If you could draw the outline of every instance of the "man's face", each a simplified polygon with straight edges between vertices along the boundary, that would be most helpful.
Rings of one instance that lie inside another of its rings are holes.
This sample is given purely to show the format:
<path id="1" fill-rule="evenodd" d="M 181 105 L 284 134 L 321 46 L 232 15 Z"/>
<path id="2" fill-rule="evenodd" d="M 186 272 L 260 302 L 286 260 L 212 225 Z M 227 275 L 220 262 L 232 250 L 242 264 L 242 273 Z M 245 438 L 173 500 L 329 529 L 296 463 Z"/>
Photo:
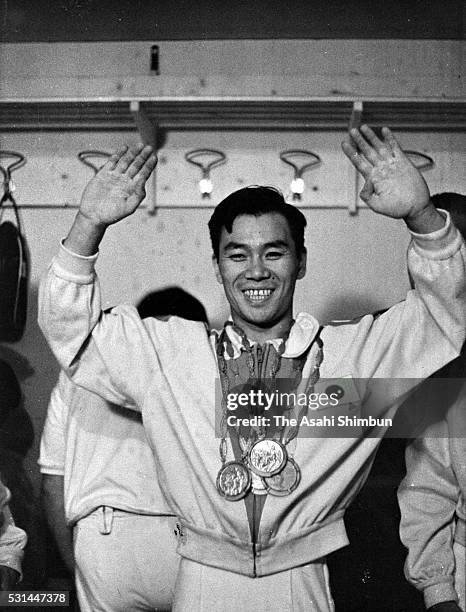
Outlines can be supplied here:
<path id="1" fill-rule="evenodd" d="M 230 234 L 223 228 L 220 240 L 218 262 L 214 259 L 214 268 L 218 282 L 222 284 L 231 309 L 232 318 L 247 334 L 255 329 L 263 331 L 275 328 L 280 332 L 280 325 L 288 324 L 292 317 L 293 297 L 296 280 L 304 276 L 306 268 L 306 254 L 297 255 L 294 242 L 286 218 L 279 213 L 273 212 L 258 216 L 244 215 L 236 217 Z"/>

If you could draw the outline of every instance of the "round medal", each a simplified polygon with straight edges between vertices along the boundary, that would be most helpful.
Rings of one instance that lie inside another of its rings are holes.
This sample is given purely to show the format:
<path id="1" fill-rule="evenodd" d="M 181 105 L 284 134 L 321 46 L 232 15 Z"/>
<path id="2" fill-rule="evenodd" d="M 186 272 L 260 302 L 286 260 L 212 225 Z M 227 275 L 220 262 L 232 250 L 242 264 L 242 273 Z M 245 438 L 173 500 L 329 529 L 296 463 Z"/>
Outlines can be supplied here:
<path id="1" fill-rule="evenodd" d="M 289 457 L 283 469 L 277 474 L 273 476 L 267 477 L 264 479 L 266 484 L 268 493 L 275 496 L 284 496 L 288 495 L 296 489 L 301 479 L 301 475 L 299 467 L 293 458 Z"/>
<path id="2" fill-rule="evenodd" d="M 265 477 L 274 475 L 281 471 L 285 464 L 287 459 L 287 453 L 285 448 L 280 442 L 270 439 L 263 439 L 254 443 L 249 453 L 249 464 L 252 471 L 259 476 Z"/>
<path id="3" fill-rule="evenodd" d="M 217 476 L 216 485 L 219 493 L 229 501 L 236 501 L 242 499 L 248 492 L 251 486 L 251 475 L 248 469 L 244 464 L 235 461 L 231 461 L 222 466 L 219 471 Z"/>

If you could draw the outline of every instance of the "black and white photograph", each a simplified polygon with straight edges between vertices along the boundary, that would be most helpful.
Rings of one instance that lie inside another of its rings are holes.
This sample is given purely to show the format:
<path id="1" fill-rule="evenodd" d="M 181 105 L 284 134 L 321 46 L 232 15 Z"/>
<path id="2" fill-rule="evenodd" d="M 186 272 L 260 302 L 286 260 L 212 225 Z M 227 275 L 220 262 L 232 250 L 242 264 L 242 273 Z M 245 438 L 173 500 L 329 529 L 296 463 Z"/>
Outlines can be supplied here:
<path id="1" fill-rule="evenodd" d="M 0 610 L 107 612 L 466 612 L 466 168 L 465 4 L 460 0 L 354 0 L 197 0 L 0 0 Z"/>

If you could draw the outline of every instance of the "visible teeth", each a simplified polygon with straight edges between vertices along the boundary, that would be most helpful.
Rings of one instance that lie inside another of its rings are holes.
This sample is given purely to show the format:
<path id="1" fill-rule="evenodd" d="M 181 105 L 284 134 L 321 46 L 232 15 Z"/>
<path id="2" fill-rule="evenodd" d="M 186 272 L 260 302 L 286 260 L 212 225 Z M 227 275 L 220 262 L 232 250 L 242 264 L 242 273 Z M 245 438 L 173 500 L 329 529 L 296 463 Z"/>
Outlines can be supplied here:
<path id="1" fill-rule="evenodd" d="M 272 290 L 270 289 L 251 289 L 245 291 L 246 296 L 250 299 L 254 301 L 260 301 L 268 297 L 272 294 Z"/>

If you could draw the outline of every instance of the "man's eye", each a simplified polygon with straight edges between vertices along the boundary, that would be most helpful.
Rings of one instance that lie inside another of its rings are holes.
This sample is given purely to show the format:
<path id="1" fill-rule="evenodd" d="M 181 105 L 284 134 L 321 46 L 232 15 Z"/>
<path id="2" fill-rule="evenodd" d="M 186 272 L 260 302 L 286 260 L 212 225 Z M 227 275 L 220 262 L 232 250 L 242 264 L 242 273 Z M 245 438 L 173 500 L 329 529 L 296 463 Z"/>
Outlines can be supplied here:
<path id="1" fill-rule="evenodd" d="M 283 253 L 278 251 L 271 251 L 266 254 L 267 259 L 278 259 L 282 257 L 283 255 Z"/>
<path id="2" fill-rule="evenodd" d="M 236 262 L 244 261 L 246 258 L 246 256 L 244 254 L 240 253 L 234 253 L 229 256 L 229 258 L 232 260 Z"/>

